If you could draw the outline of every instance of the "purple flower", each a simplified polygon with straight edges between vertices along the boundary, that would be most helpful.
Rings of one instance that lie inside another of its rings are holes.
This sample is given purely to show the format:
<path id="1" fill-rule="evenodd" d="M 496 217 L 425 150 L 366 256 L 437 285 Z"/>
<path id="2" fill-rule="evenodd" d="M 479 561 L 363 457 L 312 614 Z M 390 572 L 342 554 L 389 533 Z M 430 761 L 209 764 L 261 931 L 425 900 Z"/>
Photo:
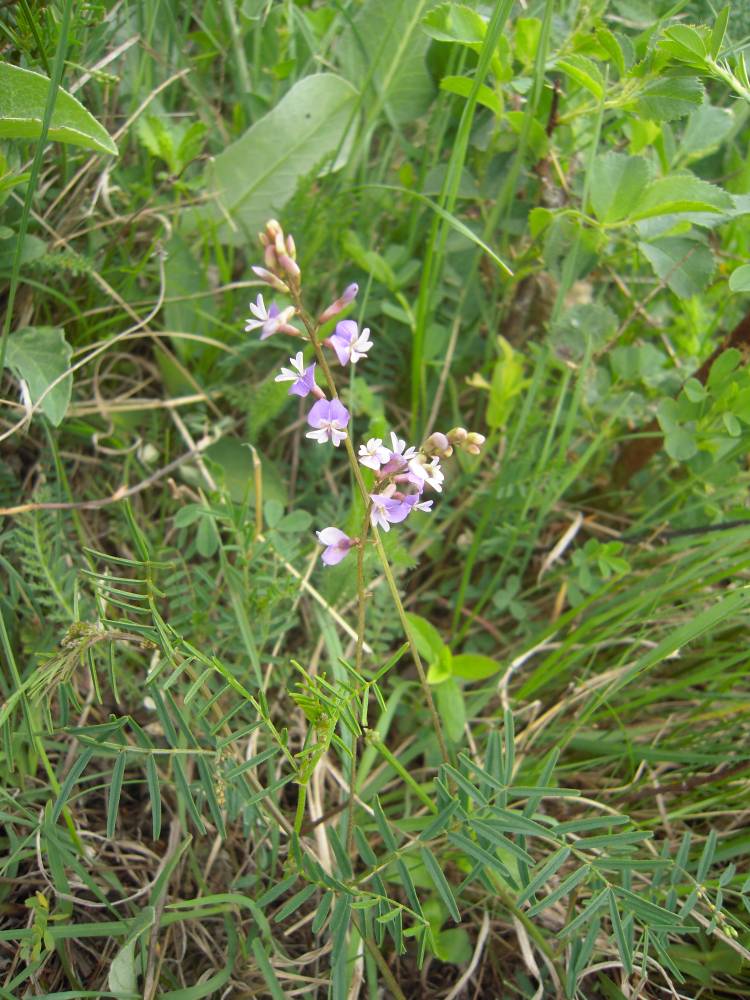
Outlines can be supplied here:
<path id="1" fill-rule="evenodd" d="M 349 304 L 355 299 L 358 292 L 358 285 L 352 282 L 344 291 L 341 296 L 328 306 L 319 317 L 318 322 L 321 324 L 325 323 L 339 313 Z"/>
<path id="2" fill-rule="evenodd" d="M 369 338 L 369 329 L 365 328 L 360 335 L 356 322 L 349 320 L 343 320 L 336 325 L 335 332 L 326 342 L 335 352 L 341 365 L 345 365 L 349 363 L 355 364 L 359 360 L 364 357 L 373 345 Z"/>
<path id="3" fill-rule="evenodd" d="M 327 565 L 334 565 L 342 561 L 348 553 L 349 549 L 355 545 L 355 541 L 344 533 L 335 527 L 328 527 L 324 529 L 316 532 L 319 542 L 326 547 L 321 556 L 323 562 Z"/>
<path id="4" fill-rule="evenodd" d="M 390 451 L 382 445 L 382 440 L 378 438 L 372 438 L 368 440 L 366 445 L 361 445 L 358 454 L 360 464 L 379 472 L 382 465 L 388 461 L 390 457 Z"/>
<path id="5" fill-rule="evenodd" d="M 291 369 L 282 368 L 280 374 L 275 377 L 274 381 L 279 382 L 291 381 L 293 383 L 289 390 L 289 395 L 293 394 L 303 398 L 318 389 L 315 380 L 315 361 L 305 369 L 303 359 L 303 352 L 299 351 L 290 361 Z"/>
<path id="6" fill-rule="evenodd" d="M 346 430 L 350 417 L 349 412 L 338 399 L 328 400 L 320 399 L 313 406 L 308 415 L 308 424 L 316 430 L 308 432 L 306 436 L 320 443 L 325 443 L 330 439 L 336 448 L 346 437 Z"/>
<path id="7" fill-rule="evenodd" d="M 256 304 L 250 303 L 249 308 L 255 319 L 247 319 L 244 332 L 250 332 L 256 329 L 262 329 L 260 340 L 264 340 L 280 330 L 297 333 L 295 329 L 289 326 L 289 322 L 295 313 L 295 306 L 289 306 L 281 312 L 274 302 L 266 309 L 262 294 L 258 294 Z"/>

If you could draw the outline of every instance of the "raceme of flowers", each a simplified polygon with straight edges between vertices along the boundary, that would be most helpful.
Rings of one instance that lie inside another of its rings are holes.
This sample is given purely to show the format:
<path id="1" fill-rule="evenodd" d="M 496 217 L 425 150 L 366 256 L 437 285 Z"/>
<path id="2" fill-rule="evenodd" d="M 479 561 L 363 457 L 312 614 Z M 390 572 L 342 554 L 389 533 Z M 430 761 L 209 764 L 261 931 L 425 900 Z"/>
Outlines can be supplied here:
<path id="1" fill-rule="evenodd" d="M 426 491 L 441 492 L 444 477 L 439 459 L 449 457 L 457 446 L 472 454 L 478 454 L 485 438 L 459 427 L 447 433 L 434 433 L 418 448 L 410 447 L 393 432 L 388 442 L 372 437 L 360 446 L 357 455 L 358 462 L 373 473 L 375 481 L 368 496 L 368 518 L 373 528 L 389 531 L 392 524 L 403 523 L 414 511 L 429 512 L 434 501 L 424 496 Z M 267 308 L 261 293 L 250 307 L 251 316 L 244 325 L 246 332 L 260 330 L 260 339 L 264 340 L 280 332 L 310 343 L 321 326 L 340 314 L 357 297 L 358 285 L 352 284 L 319 315 L 313 335 L 292 325 L 292 320 L 300 314 L 301 273 L 296 261 L 296 250 L 293 238 L 285 234 L 277 220 L 270 220 L 259 238 L 264 250 L 264 266 L 253 267 L 253 272 L 274 290 L 289 295 L 296 303 L 281 309 L 273 301 Z M 289 361 L 289 367 L 282 367 L 274 381 L 290 383 L 289 394 L 304 398 L 312 395 L 315 400 L 307 415 L 309 430 L 305 436 L 319 444 L 339 447 L 349 436 L 350 414 L 333 390 L 330 400 L 316 381 L 316 362 L 305 363 L 305 351 L 300 350 Z M 334 332 L 319 343 L 332 351 L 341 366 L 355 365 L 366 358 L 373 345 L 368 327 L 360 330 L 355 320 L 343 319 L 336 324 Z M 334 565 L 342 561 L 351 549 L 363 545 L 366 539 L 350 537 L 333 525 L 316 532 L 323 549 L 321 557 L 324 565 Z"/>

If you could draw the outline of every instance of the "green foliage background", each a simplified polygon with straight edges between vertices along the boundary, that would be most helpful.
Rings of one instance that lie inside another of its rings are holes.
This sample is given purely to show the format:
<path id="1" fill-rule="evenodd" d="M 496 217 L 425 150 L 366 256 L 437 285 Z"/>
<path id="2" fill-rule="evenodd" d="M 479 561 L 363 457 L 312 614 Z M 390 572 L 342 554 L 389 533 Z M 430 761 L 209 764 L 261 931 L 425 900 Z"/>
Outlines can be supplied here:
<path id="1" fill-rule="evenodd" d="M 749 987 L 747 682 L 750 215 L 749 12 L 696 0 L 537 0 L 464 3 L 390 0 L 216 0 L 203 4 L 25 1 L 0 7 L 0 517 L 0 997 L 519 997 L 744 996 Z M 340 455 L 304 440 L 304 413 L 273 380 L 286 348 L 242 332 L 248 301 L 258 295 L 256 231 L 274 214 L 296 238 L 307 307 L 315 314 L 355 280 L 361 291 L 349 317 L 371 328 L 375 346 L 344 391 L 358 440 L 394 431 L 417 444 L 429 431 L 462 425 L 487 435 L 482 457 L 453 456 L 434 513 L 384 537 L 449 745 L 445 762 L 378 563 L 367 553 L 366 656 L 356 668 L 356 572 L 321 568 L 313 531 L 334 523 L 355 534 L 362 517 Z"/>

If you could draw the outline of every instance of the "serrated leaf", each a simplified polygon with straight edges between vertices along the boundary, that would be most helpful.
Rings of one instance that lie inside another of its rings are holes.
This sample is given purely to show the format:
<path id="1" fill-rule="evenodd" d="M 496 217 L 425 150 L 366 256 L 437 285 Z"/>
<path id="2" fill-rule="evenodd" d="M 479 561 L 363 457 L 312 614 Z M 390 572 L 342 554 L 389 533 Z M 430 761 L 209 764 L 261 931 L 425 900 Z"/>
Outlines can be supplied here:
<path id="1" fill-rule="evenodd" d="M 577 83 L 592 93 L 597 100 L 601 100 L 604 94 L 604 79 L 596 63 L 582 55 L 572 54 L 564 58 L 557 60 L 557 67 Z"/>
<path id="2" fill-rule="evenodd" d="M 629 217 L 633 220 L 646 219 L 664 215 L 692 212 L 721 213 L 733 209 L 732 197 L 720 188 L 689 174 L 678 174 L 657 179 L 650 183 L 643 194 L 638 207 Z"/>
<path id="3" fill-rule="evenodd" d="M 709 104 L 704 104 L 689 115 L 680 143 L 679 150 L 681 158 L 688 159 L 703 155 L 719 146 L 727 136 L 734 126 L 734 117 L 731 110 L 727 108 L 715 107 Z"/>
<path id="4" fill-rule="evenodd" d="M 3 61 L 0 65 L 0 138 L 38 139 L 41 135 L 45 109 L 50 89 L 50 80 L 42 74 Z M 118 156 L 118 149 L 106 130 L 83 106 L 76 98 L 59 88 L 56 95 L 54 108 L 47 135 L 48 139 L 111 155 Z"/>
<path id="5" fill-rule="evenodd" d="M 643 157 L 614 152 L 609 152 L 595 159 L 590 179 L 590 195 L 593 209 L 598 219 L 603 222 L 614 222 L 628 217 L 636 208 L 641 197 L 651 178 L 651 167 L 648 161 Z"/>
<path id="6" fill-rule="evenodd" d="M 657 275 L 674 293 L 682 298 L 689 298 L 704 291 L 711 279 L 715 268 L 714 257 L 709 247 L 700 241 L 693 239 L 673 237 L 667 237 L 651 243 L 639 242 L 639 248 L 650 264 Z"/>
<path id="7" fill-rule="evenodd" d="M 357 90 L 347 81 L 334 74 L 323 73 L 306 77 L 296 83 L 274 108 L 247 130 L 242 137 L 223 150 L 207 168 L 205 173 L 206 191 L 211 200 L 188 214 L 186 222 L 193 229 L 208 222 L 216 223 L 220 240 L 228 243 L 254 245 L 257 231 L 262 228 L 268 218 L 279 214 L 295 192 L 299 181 L 314 170 L 332 170 L 344 164 L 348 147 L 353 139 L 352 126 L 358 100 Z"/>
<path id="8" fill-rule="evenodd" d="M 663 122 L 683 117 L 700 106 L 704 95 L 704 90 L 700 81 L 695 77 L 665 77 L 648 83 L 628 108 L 636 114 L 653 121 Z"/>
<path id="9" fill-rule="evenodd" d="M 32 403 L 36 403 L 50 386 L 69 369 L 72 349 L 65 339 L 64 332 L 61 328 L 45 327 L 27 327 L 10 335 L 7 342 L 6 365 L 27 383 Z M 65 415 L 71 396 L 73 380 L 69 373 L 43 397 L 40 405 L 42 411 L 54 426 L 59 426 Z"/>

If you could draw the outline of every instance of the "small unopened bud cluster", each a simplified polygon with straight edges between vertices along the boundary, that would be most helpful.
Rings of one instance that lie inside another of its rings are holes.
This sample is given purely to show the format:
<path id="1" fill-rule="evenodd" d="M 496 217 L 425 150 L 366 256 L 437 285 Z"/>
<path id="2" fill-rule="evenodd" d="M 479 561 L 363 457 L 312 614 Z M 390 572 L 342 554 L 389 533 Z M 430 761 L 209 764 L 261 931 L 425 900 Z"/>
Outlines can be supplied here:
<path id="1" fill-rule="evenodd" d="M 254 273 L 272 287 L 281 292 L 299 291 L 301 286 L 301 273 L 296 261 L 296 248 L 293 237 L 285 234 L 279 222 L 272 218 L 267 222 L 264 232 L 258 234 L 259 240 L 264 249 L 264 267 L 253 266 Z"/>
<path id="2" fill-rule="evenodd" d="M 433 501 L 422 497 L 426 489 L 441 493 L 444 476 L 439 460 L 451 457 L 456 447 L 476 456 L 484 442 L 483 435 L 458 427 L 447 433 L 432 433 L 419 448 L 410 447 L 392 431 L 389 446 L 380 438 L 372 438 L 360 446 L 356 457 L 361 465 L 374 473 L 374 483 L 366 495 L 369 525 L 389 532 L 391 525 L 405 520 L 415 511 L 430 512 Z M 341 366 L 353 365 L 366 358 L 373 345 L 368 327 L 360 330 L 356 322 L 347 318 L 337 323 L 334 332 L 321 341 L 318 336 L 320 327 L 341 313 L 357 296 L 358 286 L 352 283 L 320 314 L 315 329 L 307 320 L 300 304 L 301 277 L 293 238 L 285 234 L 277 220 L 270 220 L 259 237 L 264 253 L 264 267 L 252 267 L 255 274 L 273 288 L 291 296 L 296 304 L 281 310 L 273 302 L 267 310 L 261 294 L 250 308 L 253 317 L 246 322 L 245 331 L 260 329 L 261 341 L 278 332 L 310 342 L 319 354 L 323 346 L 332 350 Z M 316 361 L 306 364 L 303 351 L 299 351 L 274 379 L 280 382 L 290 382 L 289 394 L 303 398 L 312 395 L 316 400 L 306 418 L 311 429 L 306 436 L 320 444 L 332 443 L 336 448 L 349 437 L 350 413 L 341 402 L 331 380 L 329 368 L 325 366 L 332 398 L 328 399 L 316 382 Z M 327 565 L 335 565 L 347 556 L 349 549 L 366 545 L 368 531 L 363 531 L 363 537 L 352 538 L 336 527 L 330 526 L 316 532 L 323 547 L 322 560 Z M 306 324 L 304 332 L 291 324 L 295 316 L 301 316 Z"/>

